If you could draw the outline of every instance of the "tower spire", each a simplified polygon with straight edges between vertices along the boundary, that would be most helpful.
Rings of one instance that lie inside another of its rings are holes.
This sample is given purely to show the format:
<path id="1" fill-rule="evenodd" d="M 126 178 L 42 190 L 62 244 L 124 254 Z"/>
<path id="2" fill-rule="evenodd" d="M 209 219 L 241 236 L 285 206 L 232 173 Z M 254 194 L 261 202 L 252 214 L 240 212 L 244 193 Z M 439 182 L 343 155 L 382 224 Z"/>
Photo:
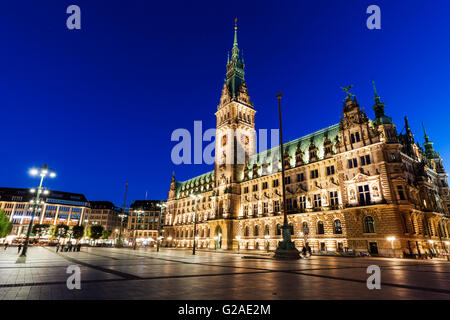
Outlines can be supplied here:
<path id="1" fill-rule="evenodd" d="M 237 16 L 235 19 L 235 25 L 234 30 L 235 28 L 234 39 L 233 48 L 237 48 L 238 47 L 237 36 Z"/>
<path id="2" fill-rule="evenodd" d="M 375 106 L 374 104 L 373 109 L 375 112 L 375 117 L 374 124 L 377 126 L 383 124 L 392 124 L 392 118 L 386 116 L 385 111 L 385 104 L 381 102 L 380 97 L 377 92 L 374 79 L 372 82 L 375 96 L 374 101 L 375 99 Z"/>
<path id="3" fill-rule="evenodd" d="M 375 82 L 376 81 L 372 80 L 373 86 L 375 97 L 374 99 L 376 103 L 380 103 L 380 98 L 377 92 Z"/>
<path id="4" fill-rule="evenodd" d="M 231 52 L 231 57 L 228 59 L 227 64 L 226 83 L 232 99 L 238 96 L 238 92 L 242 86 L 245 81 L 244 76 L 245 74 L 244 69 L 244 65 L 243 60 L 240 54 L 240 51 L 238 47 L 237 36 L 237 18 L 235 18 L 234 35 L 234 39 L 233 46 Z"/>
<path id="5" fill-rule="evenodd" d="M 425 127 L 423 122 L 422 121 L 422 126 L 424 133 L 424 138 L 426 142 L 429 142 L 429 137 L 426 132 Z"/>

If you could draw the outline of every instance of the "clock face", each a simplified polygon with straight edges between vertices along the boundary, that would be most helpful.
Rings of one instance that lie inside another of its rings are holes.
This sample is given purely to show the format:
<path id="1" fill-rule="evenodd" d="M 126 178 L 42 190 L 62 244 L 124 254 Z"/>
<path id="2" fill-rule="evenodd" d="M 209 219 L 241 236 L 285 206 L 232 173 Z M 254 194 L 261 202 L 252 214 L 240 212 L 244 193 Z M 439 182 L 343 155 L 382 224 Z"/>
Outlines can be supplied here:
<path id="1" fill-rule="evenodd" d="M 241 137 L 241 141 L 243 145 L 248 145 L 249 141 L 249 140 L 248 136 L 242 135 Z"/>
<path id="2" fill-rule="evenodd" d="M 225 134 L 222 138 L 222 145 L 225 146 L 227 142 L 227 137 Z"/>

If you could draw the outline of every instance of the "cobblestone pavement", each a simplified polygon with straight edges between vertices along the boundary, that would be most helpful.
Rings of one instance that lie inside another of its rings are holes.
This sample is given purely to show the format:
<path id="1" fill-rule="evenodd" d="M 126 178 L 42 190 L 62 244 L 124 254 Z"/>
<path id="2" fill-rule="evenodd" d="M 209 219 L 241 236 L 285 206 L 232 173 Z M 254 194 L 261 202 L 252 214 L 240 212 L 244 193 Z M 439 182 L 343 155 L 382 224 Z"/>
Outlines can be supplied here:
<path id="1" fill-rule="evenodd" d="M 242 258 L 249 253 L 237 254 L 222 252 L 210 252 L 198 251 L 196 257 L 188 250 L 162 248 L 158 254 L 154 249 L 146 249 L 82 248 L 82 252 L 56 253 L 54 248 L 33 247 L 29 249 L 26 264 L 16 264 L 17 249 L 13 247 L 5 251 L 0 247 L 0 299 L 6 300 L 23 299 L 33 300 L 42 299 L 305 299 L 450 299 L 450 263 L 442 260 L 431 260 L 423 261 L 399 259 L 326 257 L 318 256 L 297 261 L 278 261 L 262 256 L 252 256 L 256 258 Z M 381 269 L 381 290 L 368 290 L 366 284 L 369 275 L 366 271 L 368 265 L 378 265 Z M 66 283 L 67 278 L 71 275 L 65 272 L 68 265 L 78 265 L 81 270 L 81 289 L 68 290 Z"/>

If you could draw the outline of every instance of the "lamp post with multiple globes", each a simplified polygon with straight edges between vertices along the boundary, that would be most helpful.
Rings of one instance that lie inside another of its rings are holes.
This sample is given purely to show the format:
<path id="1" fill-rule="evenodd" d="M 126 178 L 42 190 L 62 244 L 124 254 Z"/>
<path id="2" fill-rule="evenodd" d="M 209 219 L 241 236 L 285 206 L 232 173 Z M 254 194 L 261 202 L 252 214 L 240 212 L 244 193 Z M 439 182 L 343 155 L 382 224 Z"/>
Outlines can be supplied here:
<path id="1" fill-rule="evenodd" d="M 23 248 L 21 254 L 17 260 L 17 263 L 24 263 L 26 259 L 26 255 L 28 247 L 29 239 L 32 228 L 34 217 L 39 205 L 41 205 L 45 202 L 39 198 L 43 195 L 48 195 L 49 191 L 43 188 L 43 184 L 44 178 L 48 176 L 48 177 L 53 178 L 57 176 L 53 169 L 49 168 L 46 163 L 44 166 L 37 167 L 30 170 L 30 175 L 35 176 L 40 176 L 40 183 L 38 187 L 30 190 L 30 192 L 36 195 L 34 199 L 30 201 L 33 206 L 31 217 L 29 224 Z"/>

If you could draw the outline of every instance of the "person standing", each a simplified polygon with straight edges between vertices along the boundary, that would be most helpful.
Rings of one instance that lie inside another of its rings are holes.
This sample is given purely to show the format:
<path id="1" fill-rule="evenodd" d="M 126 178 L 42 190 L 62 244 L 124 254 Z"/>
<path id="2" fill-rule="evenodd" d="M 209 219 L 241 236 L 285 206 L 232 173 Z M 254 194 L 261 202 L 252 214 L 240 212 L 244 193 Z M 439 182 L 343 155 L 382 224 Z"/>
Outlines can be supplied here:
<path id="1" fill-rule="evenodd" d="M 4 246 L 4 250 L 7 250 L 9 244 L 7 243 L 9 242 L 5 242 Z"/>
<path id="2" fill-rule="evenodd" d="M 18 247 L 18 254 L 19 254 L 22 248 L 22 244 L 19 244 Z"/>
<path id="3" fill-rule="evenodd" d="M 60 243 L 58 242 L 56 246 L 56 252 L 58 252 L 60 247 Z"/>

